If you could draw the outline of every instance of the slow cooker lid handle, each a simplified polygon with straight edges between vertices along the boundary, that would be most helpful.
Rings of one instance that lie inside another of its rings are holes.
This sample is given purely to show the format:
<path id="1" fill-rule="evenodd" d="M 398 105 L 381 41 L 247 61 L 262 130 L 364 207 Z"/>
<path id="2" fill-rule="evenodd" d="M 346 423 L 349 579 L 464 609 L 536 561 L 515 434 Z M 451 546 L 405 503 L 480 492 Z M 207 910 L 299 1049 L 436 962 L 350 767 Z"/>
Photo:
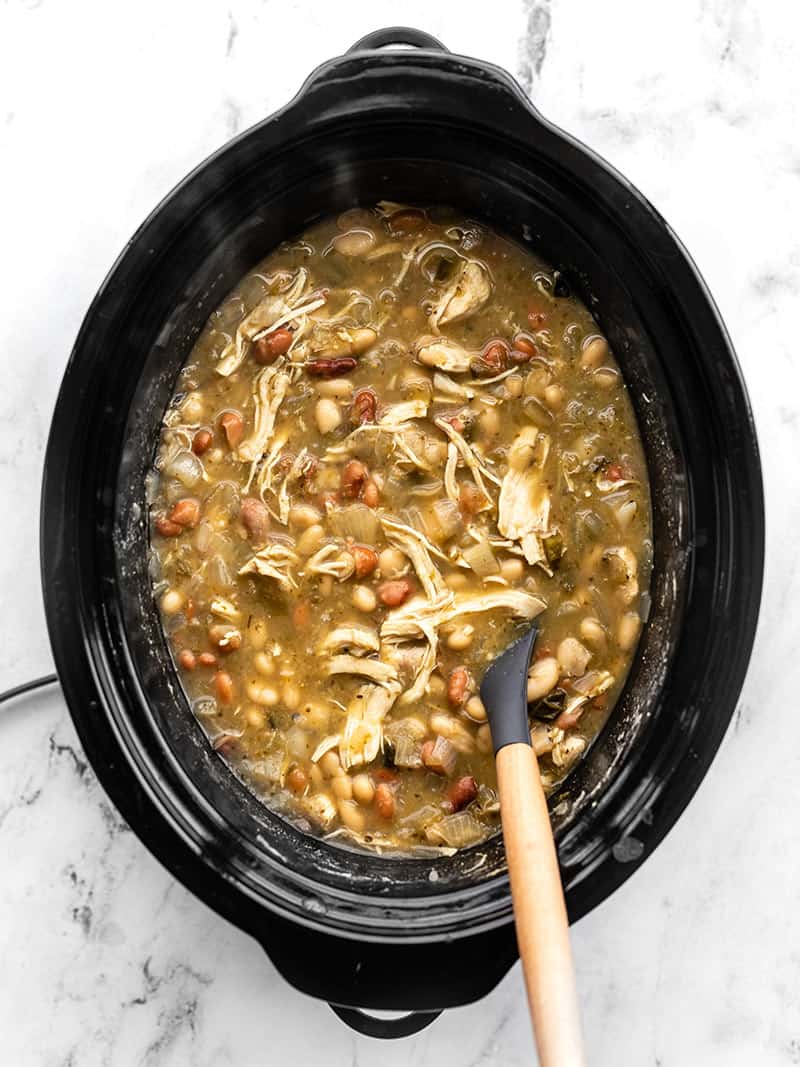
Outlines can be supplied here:
<path id="1" fill-rule="evenodd" d="M 350 1028 L 366 1036 L 381 1039 L 394 1039 L 413 1035 L 433 1023 L 442 1011 L 415 1011 L 397 1018 L 386 1019 L 371 1015 L 361 1009 L 330 1004 L 332 1011 Z"/>
<path id="2" fill-rule="evenodd" d="M 450 52 L 438 39 L 424 31 L 409 27 L 395 26 L 372 31 L 360 39 L 347 50 L 347 54 L 359 51 L 377 49 L 389 46 L 400 46 L 405 45 L 419 48 L 436 50 L 444 52 Z"/>

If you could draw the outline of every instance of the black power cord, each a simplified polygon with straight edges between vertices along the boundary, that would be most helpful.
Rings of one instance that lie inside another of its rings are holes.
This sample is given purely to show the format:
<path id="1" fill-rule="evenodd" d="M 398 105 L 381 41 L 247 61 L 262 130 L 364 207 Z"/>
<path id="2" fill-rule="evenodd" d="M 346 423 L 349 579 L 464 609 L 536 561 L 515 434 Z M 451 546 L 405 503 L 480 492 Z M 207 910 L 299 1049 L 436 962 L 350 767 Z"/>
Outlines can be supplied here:
<path id="1" fill-rule="evenodd" d="M 18 685 L 0 693 L 0 705 L 39 689 L 57 684 L 59 680 L 57 675 L 53 674 L 37 678 Z"/>

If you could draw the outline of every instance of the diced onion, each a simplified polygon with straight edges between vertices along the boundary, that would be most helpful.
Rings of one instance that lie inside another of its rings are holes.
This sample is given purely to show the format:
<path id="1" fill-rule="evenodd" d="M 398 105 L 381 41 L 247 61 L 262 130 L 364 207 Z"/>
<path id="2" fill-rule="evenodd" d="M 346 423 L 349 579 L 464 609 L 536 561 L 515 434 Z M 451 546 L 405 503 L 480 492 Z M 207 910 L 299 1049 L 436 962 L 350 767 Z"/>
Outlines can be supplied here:
<path id="1" fill-rule="evenodd" d="M 439 531 L 441 540 L 447 540 L 461 532 L 463 521 L 458 507 L 451 499 L 443 498 L 434 503 L 432 510 L 432 517 Z"/>
<path id="2" fill-rule="evenodd" d="M 483 539 L 463 550 L 462 555 L 469 565 L 478 576 L 485 577 L 499 572 L 499 566 L 488 540 Z"/>
<path id="3" fill-rule="evenodd" d="M 400 733 L 397 737 L 395 745 L 394 758 L 394 762 L 396 766 L 406 768 L 416 768 L 422 765 L 420 750 L 421 746 L 407 733 Z"/>
<path id="4" fill-rule="evenodd" d="M 427 835 L 431 840 L 439 839 L 451 847 L 460 848 L 481 840 L 486 835 L 480 822 L 468 811 L 462 811 L 448 816 L 428 828 Z"/>
<path id="5" fill-rule="evenodd" d="M 331 512 L 330 521 L 334 531 L 339 537 L 346 538 L 351 537 L 357 543 L 370 545 L 375 543 L 378 538 L 380 530 L 380 522 L 374 510 L 361 503 L 357 503 Z"/>
<path id="6" fill-rule="evenodd" d="M 200 460 L 193 452 L 186 450 L 179 450 L 165 467 L 165 473 L 181 482 L 187 488 L 193 487 L 203 479 L 204 467 Z"/>

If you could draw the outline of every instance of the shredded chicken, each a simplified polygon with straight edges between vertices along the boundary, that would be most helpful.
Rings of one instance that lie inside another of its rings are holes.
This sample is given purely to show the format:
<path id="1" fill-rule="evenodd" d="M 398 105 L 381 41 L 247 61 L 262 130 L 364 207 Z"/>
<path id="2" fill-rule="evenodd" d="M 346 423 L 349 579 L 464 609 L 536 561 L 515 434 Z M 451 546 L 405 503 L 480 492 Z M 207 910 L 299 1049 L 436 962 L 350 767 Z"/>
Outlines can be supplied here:
<path id="1" fill-rule="evenodd" d="M 531 425 L 522 429 L 509 450 L 508 459 L 508 470 L 502 482 L 498 506 L 498 529 L 503 536 L 520 543 L 527 563 L 543 565 L 547 570 L 547 561 L 542 539 L 549 532 L 550 518 L 550 494 L 544 476 L 544 468 L 549 451 L 549 439 Z"/>
<path id="2" fill-rule="evenodd" d="M 459 488 L 456 477 L 456 472 L 458 460 L 458 451 L 455 445 L 450 441 L 447 447 L 447 459 L 444 474 L 444 485 L 449 499 L 458 505 L 460 498 Z"/>
<path id="3" fill-rule="evenodd" d="M 477 311 L 487 303 L 492 291 L 492 284 L 488 269 L 477 260 L 470 259 L 464 261 L 454 280 L 448 285 L 429 318 L 431 326 L 434 329 L 462 320 Z"/>
<path id="4" fill-rule="evenodd" d="M 234 373 L 244 361 L 249 343 L 291 321 L 294 317 L 309 313 L 325 304 L 325 297 L 318 297 L 301 306 L 300 299 L 308 284 L 308 271 L 304 268 L 299 268 L 285 292 L 268 294 L 240 323 L 233 338 L 224 349 L 216 366 L 217 373 L 226 378 Z"/>
<path id="5" fill-rule="evenodd" d="M 494 507 L 494 501 L 484 482 L 484 476 L 499 485 L 501 481 L 485 465 L 475 451 L 466 441 L 463 437 L 446 419 L 437 418 L 433 421 L 446 435 L 457 450 L 465 464 L 470 470 L 478 488 L 485 498 L 485 502 L 480 510 L 485 510 Z"/>
<path id="6" fill-rule="evenodd" d="M 286 526 L 291 506 L 291 500 L 289 494 L 291 487 L 309 474 L 315 467 L 317 463 L 316 457 L 304 447 L 294 460 L 285 477 L 278 493 L 278 516 L 281 523 Z"/>
<path id="7" fill-rule="evenodd" d="M 357 427 L 339 444 L 328 448 L 325 454 L 325 459 L 334 459 L 350 454 L 356 444 L 360 443 L 360 439 L 367 435 L 393 434 L 400 437 L 415 429 L 415 424 L 410 420 L 423 418 L 427 415 L 428 405 L 424 400 L 411 400 L 388 406 L 377 423 L 366 423 Z M 420 457 L 414 457 L 415 464 Z"/>
<path id="8" fill-rule="evenodd" d="M 339 652 L 345 649 L 351 650 L 353 655 L 360 655 L 370 652 L 379 652 L 380 643 L 377 631 L 365 626 L 347 626 L 337 628 L 328 633 L 319 647 L 320 652 L 330 653 Z"/>
<path id="9" fill-rule="evenodd" d="M 518 589 L 509 588 L 481 594 L 477 596 L 463 595 L 456 596 L 452 605 L 448 611 L 446 621 L 450 621 L 458 617 L 486 612 L 498 609 L 505 609 L 518 618 L 531 619 L 540 614 L 546 607 L 546 603 L 542 598 Z"/>
<path id="10" fill-rule="evenodd" d="M 372 659 L 346 654 L 340 654 L 330 658 L 325 668 L 328 675 L 351 674 L 368 678 L 377 684 L 384 685 L 398 682 L 397 670 L 390 664 L 378 659 Z"/>
<path id="11" fill-rule="evenodd" d="M 429 367 L 434 367 L 453 373 L 463 373 L 469 371 L 474 355 L 457 343 L 446 338 L 423 337 L 416 342 L 415 349 L 415 355 L 419 362 Z"/>
<path id="12" fill-rule="evenodd" d="M 285 371 L 285 360 L 282 356 L 273 365 L 265 367 L 255 378 L 253 384 L 253 392 L 255 408 L 254 432 L 237 449 L 237 458 L 244 462 L 257 463 L 267 450 L 273 435 L 276 415 L 291 383 L 290 375 Z"/>
<path id="13" fill-rule="evenodd" d="M 372 763 L 383 745 L 383 723 L 399 692 L 399 686 L 396 682 L 383 685 L 365 685 L 358 690 L 348 707 L 347 714 L 339 748 L 340 759 L 344 768 L 348 769 L 355 765 Z"/>
<path id="14" fill-rule="evenodd" d="M 305 577 L 316 575 L 329 575 L 340 581 L 346 580 L 353 574 L 355 567 L 355 562 L 351 553 L 342 547 L 341 543 L 335 542 L 330 542 L 325 545 L 307 561 L 301 574 Z"/>
<path id="15" fill-rule="evenodd" d="M 447 592 L 447 587 L 439 571 L 431 559 L 431 553 L 443 559 L 447 558 L 420 532 L 387 516 L 381 516 L 381 524 L 388 540 L 403 551 L 411 561 L 427 597 L 433 600 Z"/>
<path id="16" fill-rule="evenodd" d="M 284 543 L 279 541 L 272 541 L 252 557 L 239 571 L 239 575 L 256 574 L 275 580 L 284 592 L 289 592 L 297 588 L 297 582 L 291 569 L 297 566 L 299 558 L 295 552 Z"/>

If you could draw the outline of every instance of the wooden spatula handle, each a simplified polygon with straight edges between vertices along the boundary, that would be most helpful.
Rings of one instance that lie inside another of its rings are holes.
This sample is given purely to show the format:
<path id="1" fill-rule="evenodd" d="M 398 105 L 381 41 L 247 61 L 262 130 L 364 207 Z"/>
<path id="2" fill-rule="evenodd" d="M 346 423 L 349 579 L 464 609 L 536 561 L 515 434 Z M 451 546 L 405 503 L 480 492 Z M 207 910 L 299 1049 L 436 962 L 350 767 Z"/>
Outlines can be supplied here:
<path id="1" fill-rule="evenodd" d="M 548 811 L 540 780 L 536 757 L 529 744 L 513 743 L 498 749 L 496 760 L 504 839 L 512 892 L 518 944 L 541 1067 L 584 1067 L 585 1062 L 566 909 Z"/>

